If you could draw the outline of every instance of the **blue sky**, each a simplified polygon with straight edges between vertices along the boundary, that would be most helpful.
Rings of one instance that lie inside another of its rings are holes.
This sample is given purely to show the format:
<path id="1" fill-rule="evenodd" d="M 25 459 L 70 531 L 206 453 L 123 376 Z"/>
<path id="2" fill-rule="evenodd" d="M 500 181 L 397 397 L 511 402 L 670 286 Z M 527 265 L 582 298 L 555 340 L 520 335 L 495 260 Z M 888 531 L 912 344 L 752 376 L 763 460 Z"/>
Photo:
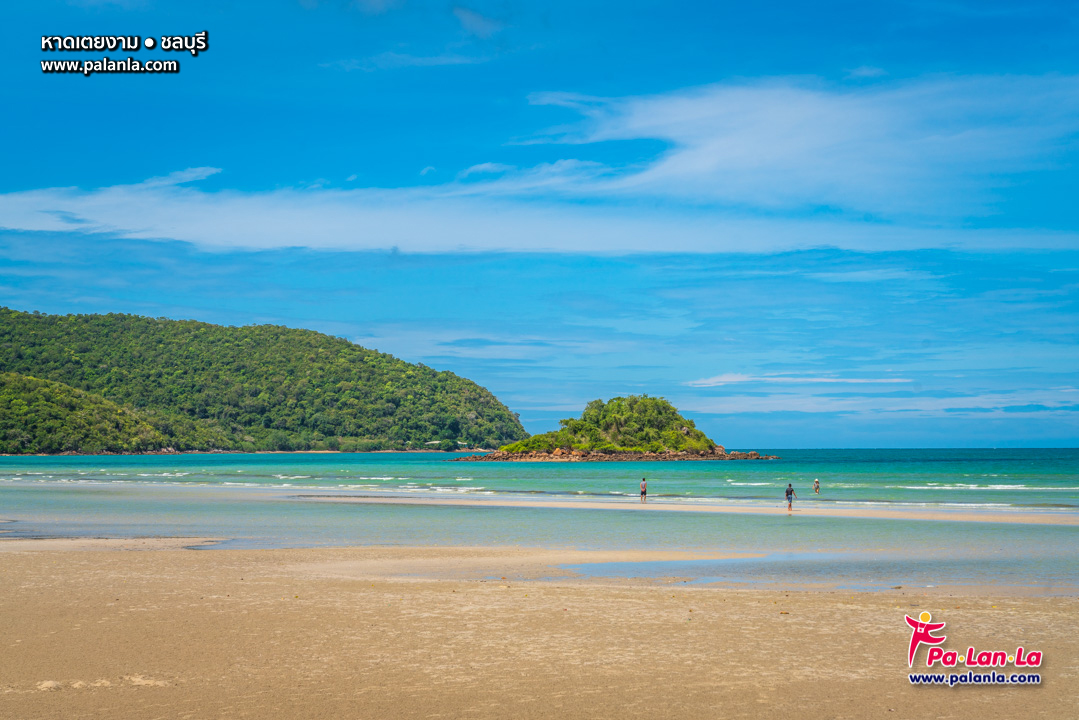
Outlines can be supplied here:
<path id="1" fill-rule="evenodd" d="M 563 3 L 363 1 L 231 3 L 76 0 L 11 8 L 0 63 L 6 100 L 0 195 L 0 304 L 50 312 L 126 312 L 236 324 L 271 322 L 316 329 L 477 380 L 519 413 L 530 432 L 547 430 L 594 398 L 639 391 L 666 396 L 727 447 L 1074 446 L 1079 440 L 1079 65 L 1076 3 Z M 180 60 L 180 74 L 70 76 L 40 73 L 40 60 L 99 58 L 105 52 L 42 53 L 40 35 L 188 35 L 207 29 L 211 48 L 197 57 L 154 49 L 109 56 Z"/>

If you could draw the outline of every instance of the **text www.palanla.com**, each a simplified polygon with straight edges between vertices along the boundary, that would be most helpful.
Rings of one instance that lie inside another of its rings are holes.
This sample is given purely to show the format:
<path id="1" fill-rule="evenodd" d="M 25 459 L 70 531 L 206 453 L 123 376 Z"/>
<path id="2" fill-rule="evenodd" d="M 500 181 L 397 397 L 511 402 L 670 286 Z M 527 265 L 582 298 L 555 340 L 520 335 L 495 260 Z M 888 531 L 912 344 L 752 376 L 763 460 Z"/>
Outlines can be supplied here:
<path id="1" fill-rule="evenodd" d="M 909 674 L 909 682 L 913 685 L 947 685 L 951 687 L 975 684 L 987 685 L 998 684 L 1040 684 L 1041 680 L 1040 674 L 1026 674 L 1020 673 L 1006 674 L 993 672 L 983 673 L 966 672 L 961 674 Z"/>
<path id="2" fill-rule="evenodd" d="M 130 57 L 120 61 L 107 57 L 97 60 L 41 60 L 41 69 L 43 73 L 73 73 L 88 76 L 92 74 L 113 73 L 178 73 L 180 69 L 179 61 L 173 60 L 151 60 L 143 62 Z"/>

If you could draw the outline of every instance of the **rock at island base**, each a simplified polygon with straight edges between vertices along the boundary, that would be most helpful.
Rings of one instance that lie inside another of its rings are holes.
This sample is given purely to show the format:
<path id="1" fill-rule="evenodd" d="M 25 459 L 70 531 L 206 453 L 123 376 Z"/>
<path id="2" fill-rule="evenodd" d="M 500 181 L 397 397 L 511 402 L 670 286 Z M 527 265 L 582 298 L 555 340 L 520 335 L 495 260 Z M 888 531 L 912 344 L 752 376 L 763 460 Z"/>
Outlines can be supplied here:
<path id="1" fill-rule="evenodd" d="M 728 453 L 723 446 L 717 446 L 710 452 L 706 450 L 696 453 L 686 451 L 646 452 L 603 453 L 563 448 L 555 448 L 552 452 L 540 451 L 513 453 L 499 450 L 483 455 L 474 455 L 451 459 L 454 461 L 487 461 L 518 462 L 525 461 L 542 462 L 546 461 L 571 462 L 667 461 L 706 460 L 760 460 L 781 459 L 777 456 L 763 455 L 756 451 L 747 452 L 733 451 Z"/>

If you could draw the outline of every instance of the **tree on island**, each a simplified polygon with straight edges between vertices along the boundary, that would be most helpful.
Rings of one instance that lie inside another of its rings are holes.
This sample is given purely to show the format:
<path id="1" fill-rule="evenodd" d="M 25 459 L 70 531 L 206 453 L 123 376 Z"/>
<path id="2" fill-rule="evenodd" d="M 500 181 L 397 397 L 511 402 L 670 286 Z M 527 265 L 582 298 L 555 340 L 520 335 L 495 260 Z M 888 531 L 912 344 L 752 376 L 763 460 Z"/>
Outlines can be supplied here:
<path id="1" fill-rule="evenodd" d="M 558 449 L 571 452 L 575 450 L 594 453 L 659 453 L 684 451 L 696 454 L 715 451 L 717 444 L 696 428 L 693 421 L 685 418 L 665 398 L 631 395 L 626 397 L 616 397 L 606 402 L 598 399 L 588 403 L 580 418 L 568 418 L 560 421 L 561 429 L 538 435 L 502 447 L 500 451 L 508 453 L 552 452 Z"/>

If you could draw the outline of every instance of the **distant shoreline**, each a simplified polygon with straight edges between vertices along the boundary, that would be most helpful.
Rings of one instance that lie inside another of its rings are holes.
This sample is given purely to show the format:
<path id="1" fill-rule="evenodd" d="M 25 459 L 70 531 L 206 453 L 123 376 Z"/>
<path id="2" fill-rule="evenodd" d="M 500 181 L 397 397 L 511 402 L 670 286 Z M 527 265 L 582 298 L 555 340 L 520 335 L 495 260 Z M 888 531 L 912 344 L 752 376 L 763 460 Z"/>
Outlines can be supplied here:
<path id="1" fill-rule="evenodd" d="M 163 452 L 117 453 L 108 452 L 94 453 L 0 453 L 0 457 L 93 457 L 116 456 L 134 457 L 143 456 L 219 455 L 226 454 L 242 455 L 315 454 L 439 454 L 452 455 L 456 453 L 494 453 L 499 451 L 489 449 L 473 448 L 447 452 L 435 449 L 385 450 L 261 450 L 254 451 L 238 450 L 196 450 Z M 1079 448 L 1049 446 L 1045 447 L 968 447 L 922 448 L 899 447 L 893 448 L 788 448 L 787 450 L 802 452 L 809 451 L 827 452 L 852 450 L 863 451 L 877 450 L 882 451 L 935 451 L 939 450 L 954 451 L 1044 451 L 1075 450 Z M 519 459 L 506 460 L 502 462 L 573 462 L 581 459 L 553 457 L 523 457 Z M 688 459 L 707 460 L 739 459 L 716 456 L 692 457 L 658 456 L 646 460 L 665 460 L 676 461 Z M 763 456 L 759 459 L 783 459 L 778 456 Z M 467 458 L 446 458 L 452 461 L 463 461 Z"/>
<path id="2" fill-rule="evenodd" d="M 455 452 L 484 453 L 494 451 L 486 449 L 466 449 L 448 452 L 435 449 L 385 450 L 352 451 L 333 450 L 258 450 L 254 451 L 236 450 L 216 450 L 156 451 L 132 453 L 116 453 L 112 452 L 86 453 L 67 452 L 63 453 L 22 453 L 16 454 L 0 453 L 0 457 L 87 457 L 120 456 L 130 457 L 149 456 L 210 455 L 236 454 L 241 455 L 278 454 L 428 454 L 451 454 Z"/>
<path id="3" fill-rule="evenodd" d="M 499 451 L 487 449 L 466 449 L 454 451 L 431 449 L 346 451 L 322 449 L 318 450 L 196 450 L 163 452 L 157 451 L 130 453 L 101 452 L 97 453 L 0 453 L 0 457 L 128 457 L 202 455 L 264 455 L 303 454 L 338 454 L 342 455 L 371 454 L 436 454 L 473 453 L 463 457 L 446 457 L 449 462 L 669 462 L 695 461 L 762 460 L 782 459 L 778 456 L 761 455 L 756 452 L 746 453 L 737 451 L 721 455 L 662 454 L 632 453 L 576 455 L 558 455 L 539 453 L 503 454 L 499 457 L 494 457 Z M 479 456 L 475 453 L 488 453 Z"/>

